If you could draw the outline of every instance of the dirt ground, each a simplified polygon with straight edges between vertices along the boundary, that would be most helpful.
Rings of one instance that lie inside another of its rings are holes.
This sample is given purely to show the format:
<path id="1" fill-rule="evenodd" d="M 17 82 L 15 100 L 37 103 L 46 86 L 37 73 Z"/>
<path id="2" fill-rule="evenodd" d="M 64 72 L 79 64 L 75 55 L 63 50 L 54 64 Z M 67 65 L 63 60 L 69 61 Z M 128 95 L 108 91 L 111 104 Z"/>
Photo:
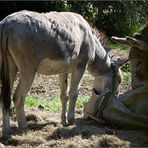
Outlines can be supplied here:
<path id="1" fill-rule="evenodd" d="M 44 111 L 39 110 L 34 108 L 28 108 L 27 106 L 26 111 L 26 118 L 28 122 L 28 128 L 26 132 L 22 133 L 17 130 L 16 125 L 16 120 L 15 115 L 13 116 L 11 120 L 12 130 L 12 136 L 8 139 L 7 140 L 1 139 L 1 141 L 7 147 L 18 147 L 22 148 L 27 147 L 79 147 L 99 147 L 97 146 L 104 147 L 138 147 L 147 146 L 148 144 L 148 138 L 147 133 L 146 131 L 138 130 L 130 130 L 119 128 L 116 127 L 98 124 L 98 123 L 92 120 L 86 120 L 82 119 L 82 110 L 77 110 L 76 113 L 76 121 L 75 125 L 64 127 L 60 124 L 60 114 L 58 113 L 47 113 Z M 1 143 L 0 147 L 4 146 Z"/>
<path id="2" fill-rule="evenodd" d="M 38 108 L 25 107 L 26 114 L 26 118 L 28 122 L 28 129 L 24 132 L 18 131 L 16 121 L 16 116 L 14 113 L 11 117 L 12 132 L 12 136 L 7 139 L 3 139 L 0 135 L 0 147 L 19 147 L 23 148 L 28 147 L 59 147 L 57 148 L 66 147 L 124 147 L 139 147 L 148 146 L 148 137 L 147 132 L 141 129 L 133 130 L 122 128 L 116 126 L 110 125 L 100 124 L 95 121 L 91 120 L 85 120 L 81 117 L 83 117 L 83 109 L 76 109 L 76 121 L 75 125 L 64 127 L 60 124 L 60 113 L 49 113 L 44 110 L 36 109 Z M 55 95 L 59 95 L 59 85 L 58 76 L 46 76 L 36 75 L 34 83 L 28 95 L 42 99 L 47 97 L 50 102 Z M 93 82 L 93 78 L 86 72 L 81 85 L 80 90 L 80 96 L 84 96 L 91 95 L 91 91 Z M 123 82 L 120 88 L 120 93 L 124 92 L 130 88 L 130 85 L 125 82 Z M 117 56 L 122 57 L 127 56 L 127 53 L 121 52 Z M 114 50 L 114 52 L 110 54 L 116 54 Z"/>

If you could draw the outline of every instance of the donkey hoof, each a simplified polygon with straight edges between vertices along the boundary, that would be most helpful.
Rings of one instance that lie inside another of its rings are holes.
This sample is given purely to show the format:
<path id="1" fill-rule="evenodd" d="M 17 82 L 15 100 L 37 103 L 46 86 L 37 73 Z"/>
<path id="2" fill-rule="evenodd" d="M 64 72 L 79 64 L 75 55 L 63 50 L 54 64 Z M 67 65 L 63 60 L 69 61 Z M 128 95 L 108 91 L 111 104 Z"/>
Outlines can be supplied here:
<path id="1" fill-rule="evenodd" d="M 66 121 L 62 122 L 64 121 L 61 121 L 61 124 L 65 127 L 69 125 Z"/>

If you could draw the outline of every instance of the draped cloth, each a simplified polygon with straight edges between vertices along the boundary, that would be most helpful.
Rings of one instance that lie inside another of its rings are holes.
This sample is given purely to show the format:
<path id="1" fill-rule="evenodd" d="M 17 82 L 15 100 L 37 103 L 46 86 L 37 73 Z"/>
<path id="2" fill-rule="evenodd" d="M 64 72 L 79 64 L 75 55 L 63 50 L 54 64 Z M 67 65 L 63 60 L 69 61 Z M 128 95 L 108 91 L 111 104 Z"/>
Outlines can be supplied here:
<path id="1" fill-rule="evenodd" d="M 137 127 L 148 128 L 148 86 L 144 86 L 133 90 L 131 90 L 119 96 L 116 96 L 108 92 L 103 96 L 98 96 L 94 104 L 94 100 L 90 99 L 88 103 L 85 105 L 84 110 L 84 116 L 85 118 L 88 117 L 92 118 L 97 121 L 103 123 L 109 123 L 113 124 L 113 123 L 118 125 L 130 127 Z"/>

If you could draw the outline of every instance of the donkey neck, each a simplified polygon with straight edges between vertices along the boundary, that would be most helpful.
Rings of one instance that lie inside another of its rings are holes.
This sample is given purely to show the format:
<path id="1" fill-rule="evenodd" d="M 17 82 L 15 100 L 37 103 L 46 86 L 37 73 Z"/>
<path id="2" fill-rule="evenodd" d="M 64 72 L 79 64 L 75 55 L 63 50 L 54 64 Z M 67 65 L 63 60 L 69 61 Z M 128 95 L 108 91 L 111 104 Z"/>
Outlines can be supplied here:
<path id="1" fill-rule="evenodd" d="M 111 60 L 109 56 L 99 41 L 95 38 L 95 57 L 93 61 L 88 65 L 88 70 L 91 74 L 95 76 L 98 75 L 102 75 L 106 73 L 109 73 L 111 70 Z"/>

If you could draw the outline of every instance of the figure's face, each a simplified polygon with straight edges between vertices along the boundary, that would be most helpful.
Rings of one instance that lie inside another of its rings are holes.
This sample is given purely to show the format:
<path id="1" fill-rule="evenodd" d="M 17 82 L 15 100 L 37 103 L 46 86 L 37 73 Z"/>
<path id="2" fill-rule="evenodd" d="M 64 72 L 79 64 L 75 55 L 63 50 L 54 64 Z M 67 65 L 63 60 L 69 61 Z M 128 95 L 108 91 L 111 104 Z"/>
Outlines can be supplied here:
<path id="1" fill-rule="evenodd" d="M 134 89 L 142 85 L 147 84 L 148 84 L 148 54 L 143 51 L 140 50 L 135 48 L 132 48 L 129 54 L 129 58 L 131 70 L 132 76 L 132 89 Z"/>

